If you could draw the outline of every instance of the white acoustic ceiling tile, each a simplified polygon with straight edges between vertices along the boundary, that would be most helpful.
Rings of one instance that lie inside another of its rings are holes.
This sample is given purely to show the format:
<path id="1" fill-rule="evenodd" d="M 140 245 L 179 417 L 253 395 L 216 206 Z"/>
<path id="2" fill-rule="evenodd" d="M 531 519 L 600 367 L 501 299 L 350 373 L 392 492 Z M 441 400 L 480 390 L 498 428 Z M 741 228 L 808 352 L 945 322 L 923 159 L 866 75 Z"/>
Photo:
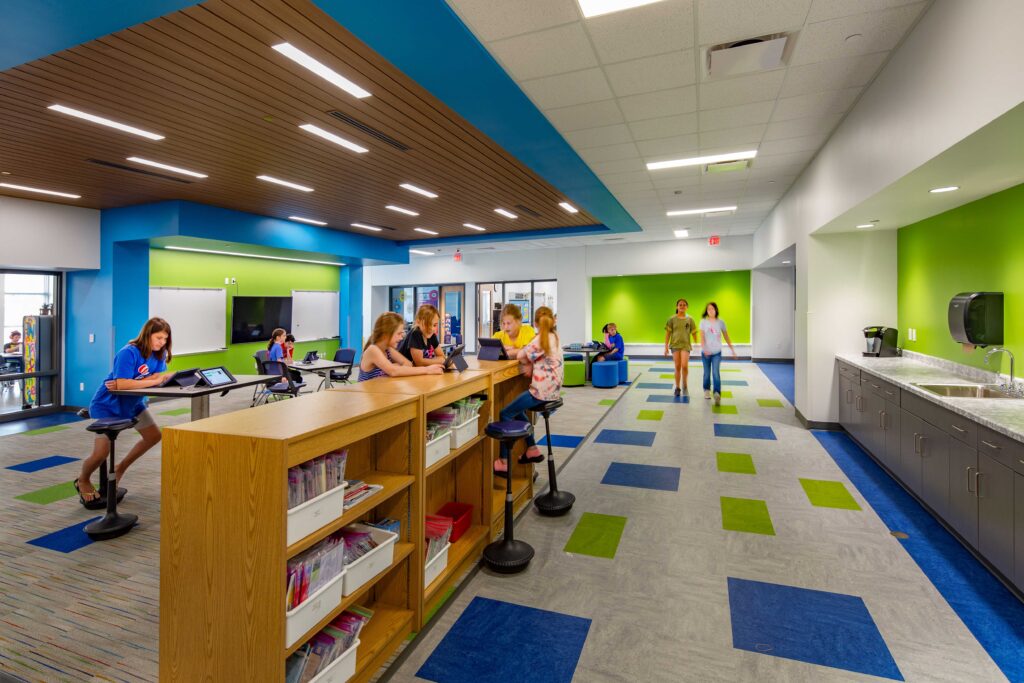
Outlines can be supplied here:
<path id="1" fill-rule="evenodd" d="M 616 101 L 612 99 L 603 101 L 546 110 L 544 113 L 551 123 L 562 133 L 611 125 L 623 122 L 623 117 Z"/>
<path id="2" fill-rule="evenodd" d="M 858 88 L 850 88 L 842 90 L 830 91 L 779 99 L 772 117 L 772 121 L 780 121 L 810 117 L 822 116 L 845 112 L 851 107 L 862 89 Z"/>
<path id="3" fill-rule="evenodd" d="M 605 72 L 614 92 L 618 96 L 633 95 L 689 85 L 696 82 L 696 67 L 693 50 L 685 50 L 604 66 Z"/>
<path id="4" fill-rule="evenodd" d="M 690 48 L 694 46 L 693 12 L 691 0 L 663 0 L 654 4 L 584 20 L 601 62 L 606 64 Z"/>
<path id="5" fill-rule="evenodd" d="M 763 138 L 767 125 L 761 124 L 759 125 L 700 132 L 699 136 L 702 149 L 714 147 L 728 147 L 735 151 L 741 147 L 753 149 Z"/>
<path id="6" fill-rule="evenodd" d="M 639 171 L 625 173 L 607 173 L 600 176 L 601 181 L 607 186 L 618 185 L 629 183 L 637 183 L 644 182 L 649 183 L 651 179 L 650 174 L 645 170 Z"/>
<path id="7" fill-rule="evenodd" d="M 652 179 L 653 186 L 657 189 L 681 189 L 696 186 L 700 184 L 700 176 L 695 172 L 694 175 L 657 178 Z"/>
<path id="8" fill-rule="evenodd" d="M 632 122 L 692 112 L 696 110 L 696 85 L 686 87 L 618 98 L 619 104 L 627 121 Z"/>
<path id="9" fill-rule="evenodd" d="M 699 111 L 699 121 L 700 131 L 716 130 L 749 126 L 767 123 L 771 117 L 775 102 L 771 101 L 718 109 Z"/>
<path id="10" fill-rule="evenodd" d="M 821 148 L 827 138 L 821 134 L 801 137 L 769 141 L 763 142 L 760 147 L 760 155 L 770 155 L 806 151 L 816 151 Z"/>
<path id="11" fill-rule="evenodd" d="M 646 162 L 665 160 L 665 158 L 678 158 L 682 154 L 688 154 L 697 150 L 699 145 L 696 133 L 675 137 L 641 141 L 636 143 L 636 147 Z"/>
<path id="12" fill-rule="evenodd" d="M 786 80 L 778 96 L 787 97 L 823 91 L 863 86 L 872 80 L 890 53 L 886 52 L 868 54 L 791 67 L 787 71 Z"/>
<path id="13" fill-rule="evenodd" d="M 763 169 L 777 168 L 781 171 L 795 167 L 801 167 L 811 160 L 815 153 L 814 151 L 802 151 L 790 153 L 759 156 L 756 161 L 756 168 Z"/>
<path id="14" fill-rule="evenodd" d="M 612 93 L 600 68 L 585 70 L 521 82 L 522 89 L 540 109 L 548 109 L 601 101 L 612 98 Z"/>
<path id="15" fill-rule="evenodd" d="M 843 117 L 844 113 L 836 113 L 827 115 L 805 118 L 792 119 L 784 121 L 774 121 L 769 123 L 765 132 L 764 140 L 784 139 L 812 135 L 827 135 L 836 127 Z"/>
<path id="16" fill-rule="evenodd" d="M 722 193 L 729 192 L 739 196 L 745 189 L 747 185 L 746 174 L 739 175 L 739 179 L 734 180 L 735 173 L 722 173 L 720 174 L 710 174 L 702 176 L 702 180 L 701 191 Z M 717 183 L 710 182 L 706 183 L 704 181 L 712 179 L 718 179 Z"/>
<path id="17" fill-rule="evenodd" d="M 481 41 L 488 42 L 515 35 L 548 28 L 556 25 L 581 20 L 581 14 L 575 0 L 517 0 L 513 2 L 506 0 L 448 0 L 448 3 Z"/>
<path id="18" fill-rule="evenodd" d="M 776 99 L 782 87 L 786 72 L 783 68 L 757 74 L 701 83 L 699 89 L 700 105 L 701 109 L 714 109 Z"/>
<path id="19" fill-rule="evenodd" d="M 652 139 L 670 137 L 697 132 L 697 116 L 694 112 L 680 115 L 657 118 L 634 122 L 628 124 L 634 139 L 638 141 Z"/>
<path id="20" fill-rule="evenodd" d="M 699 17 L 698 28 L 699 44 L 704 45 L 712 45 L 728 41 L 734 41 L 801 27 L 804 23 L 812 0 L 759 0 L 755 3 L 748 0 L 699 0 L 697 17 Z"/>
<path id="21" fill-rule="evenodd" d="M 801 33 L 790 61 L 791 66 L 813 63 L 837 58 L 893 50 L 916 20 L 927 3 L 920 2 L 884 11 L 850 16 L 807 25 Z"/>
<path id="22" fill-rule="evenodd" d="M 640 158 L 629 159 L 589 164 L 593 172 L 600 176 L 606 174 L 621 173 L 639 171 L 645 170 L 645 166 Z"/>
<path id="23" fill-rule="evenodd" d="M 621 144 L 590 148 L 580 151 L 579 154 L 584 160 L 590 163 L 628 159 L 639 157 L 640 155 L 635 144 L 631 142 Z"/>
<path id="24" fill-rule="evenodd" d="M 599 63 L 581 23 L 576 22 L 546 30 L 524 34 L 490 43 L 488 48 L 515 80 L 521 81 L 594 67 Z"/>
<path id="25" fill-rule="evenodd" d="M 562 137 L 577 150 L 608 145 L 624 143 L 632 141 L 632 136 L 628 127 L 624 124 L 615 124 L 615 125 L 584 129 L 567 133 Z"/>
<path id="26" fill-rule="evenodd" d="M 723 186 L 729 186 L 733 185 L 738 181 L 744 181 L 749 173 L 748 168 L 743 170 L 706 174 L 702 175 L 701 183 L 702 187 Z"/>
<path id="27" fill-rule="evenodd" d="M 871 12 L 875 12 L 913 3 L 920 0 L 814 0 L 808 16 L 808 23 L 815 23 L 826 20 L 846 16 Z"/>

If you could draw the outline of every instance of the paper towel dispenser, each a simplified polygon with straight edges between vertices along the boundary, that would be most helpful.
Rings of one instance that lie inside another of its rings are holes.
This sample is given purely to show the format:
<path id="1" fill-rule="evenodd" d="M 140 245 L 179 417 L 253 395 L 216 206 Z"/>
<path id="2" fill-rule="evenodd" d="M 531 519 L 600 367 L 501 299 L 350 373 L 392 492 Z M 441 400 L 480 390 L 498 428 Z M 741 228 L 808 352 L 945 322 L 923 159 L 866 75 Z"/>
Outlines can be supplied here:
<path id="1" fill-rule="evenodd" d="M 1003 292 L 969 292 L 957 294 L 949 303 L 948 322 L 951 335 L 956 342 L 978 346 L 999 345 L 1004 344 L 1003 303 Z"/>

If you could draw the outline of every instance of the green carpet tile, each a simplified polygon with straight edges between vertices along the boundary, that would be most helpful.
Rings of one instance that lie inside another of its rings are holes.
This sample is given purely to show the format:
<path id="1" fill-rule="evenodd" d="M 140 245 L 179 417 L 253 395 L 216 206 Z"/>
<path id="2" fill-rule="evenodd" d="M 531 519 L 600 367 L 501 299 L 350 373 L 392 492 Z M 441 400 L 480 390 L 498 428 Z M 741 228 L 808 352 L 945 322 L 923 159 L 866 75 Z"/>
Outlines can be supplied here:
<path id="1" fill-rule="evenodd" d="M 673 372 L 672 374 L 659 374 L 659 378 L 662 379 L 673 379 L 673 381 L 675 376 Z"/>
<path id="2" fill-rule="evenodd" d="M 663 418 L 664 412 L 660 410 L 640 410 L 637 417 L 638 420 L 660 421 Z"/>
<path id="3" fill-rule="evenodd" d="M 738 414 L 737 407 L 733 405 L 717 405 L 719 406 L 712 405 L 712 412 L 718 414 Z"/>
<path id="4" fill-rule="evenodd" d="M 733 393 L 731 390 L 724 390 L 726 391 L 721 391 L 720 394 L 721 398 L 726 398 L 730 399 L 734 398 Z"/>
<path id="5" fill-rule="evenodd" d="M 42 505 L 47 505 L 51 503 L 73 497 L 77 495 L 72 482 L 69 481 L 54 485 L 14 497 L 15 499 Z"/>
<path id="6" fill-rule="evenodd" d="M 601 399 L 598 404 L 604 406 L 610 406 L 615 404 L 615 399 Z"/>
<path id="7" fill-rule="evenodd" d="M 31 436 L 44 434 L 62 431 L 70 429 L 70 427 L 66 425 L 55 425 L 22 432 L 20 436 Z"/>
<path id="8" fill-rule="evenodd" d="M 826 507 L 853 510 L 862 510 L 859 505 L 841 482 L 835 481 L 805 479 L 801 478 L 799 481 L 812 505 L 819 507 Z"/>
<path id="9" fill-rule="evenodd" d="M 741 370 L 736 368 L 721 368 L 721 372 L 737 373 L 741 372 Z"/>
<path id="10" fill-rule="evenodd" d="M 568 553 L 581 554 L 610 559 L 614 558 L 624 529 L 627 521 L 626 517 L 584 512 L 563 550 Z"/>
<path id="11" fill-rule="evenodd" d="M 720 497 L 723 525 L 726 530 L 775 536 L 775 531 L 768 510 L 766 502 L 762 500 L 725 497 Z"/>
<path id="12" fill-rule="evenodd" d="M 190 413 L 191 409 L 189 408 L 180 408 L 161 412 L 160 415 L 173 416 L 177 416 L 184 415 Z"/>
<path id="13" fill-rule="evenodd" d="M 753 475 L 757 473 L 750 454 L 725 452 L 719 452 L 716 454 L 717 462 L 717 468 L 719 472 L 750 474 Z"/>
<path id="14" fill-rule="evenodd" d="M 784 404 L 780 400 L 776 399 L 768 399 L 760 398 L 756 400 L 760 407 L 771 408 L 783 408 Z"/>

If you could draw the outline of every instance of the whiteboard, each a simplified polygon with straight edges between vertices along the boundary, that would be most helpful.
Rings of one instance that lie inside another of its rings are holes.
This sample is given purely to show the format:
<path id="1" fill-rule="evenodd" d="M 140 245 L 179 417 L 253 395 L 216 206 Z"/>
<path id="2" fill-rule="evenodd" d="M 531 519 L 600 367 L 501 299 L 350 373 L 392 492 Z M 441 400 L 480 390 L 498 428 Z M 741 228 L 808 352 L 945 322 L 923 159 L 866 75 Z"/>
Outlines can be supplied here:
<path id="1" fill-rule="evenodd" d="M 161 317 L 167 320 L 172 330 L 172 351 L 174 355 L 222 350 L 226 348 L 226 289 L 150 287 L 149 292 L 149 309 L 151 317 Z"/>
<path id="2" fill-rule="evenodd" d="M 335 338 L 339 336 L 339 295 L 337 291 L 322 291 L 292 290 L 292 333 L 297 341 L 306 341 Z"/>

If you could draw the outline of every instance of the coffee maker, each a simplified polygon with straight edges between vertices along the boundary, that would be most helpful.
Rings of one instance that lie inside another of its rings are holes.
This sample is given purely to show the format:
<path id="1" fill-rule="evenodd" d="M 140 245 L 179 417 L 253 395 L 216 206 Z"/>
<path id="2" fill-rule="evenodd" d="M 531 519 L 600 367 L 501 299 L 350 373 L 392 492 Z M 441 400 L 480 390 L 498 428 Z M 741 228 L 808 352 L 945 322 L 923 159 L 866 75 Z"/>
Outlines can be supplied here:
<path id="1" fill-rule="evenodd" d="M 867 357 L 894 357 L 900 355 L 897 347 L 898 329 L 881 326 L 872 326 L 863 329 L 866 343 L 866 349 L 862 354 Z"/>

